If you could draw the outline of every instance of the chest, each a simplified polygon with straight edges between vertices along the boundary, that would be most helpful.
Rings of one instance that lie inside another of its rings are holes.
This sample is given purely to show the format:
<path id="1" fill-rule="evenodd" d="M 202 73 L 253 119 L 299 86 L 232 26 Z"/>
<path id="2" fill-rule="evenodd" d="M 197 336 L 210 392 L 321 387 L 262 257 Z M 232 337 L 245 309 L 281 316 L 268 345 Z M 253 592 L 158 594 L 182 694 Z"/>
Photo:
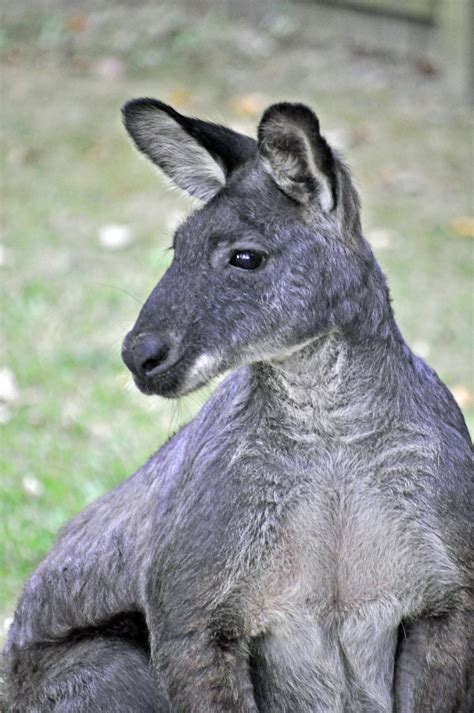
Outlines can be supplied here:
<path id="1" fill-rule="evenodd" d="M 437 534 L 421 526 L 423 521 L 391 498 L 384 497 L 375 489 L 365 492 L 349 487 L 330 488 L 321 486 L 313 492 L 312 498 L 298 503 L 289 514 L 279 542 L 256 583 L 253 593 L 249 622 L 254 626 L 256 671 L 263 701 L 270 699 L 271 691 L 279 690 L 278 701 L 286 701 L 281 711 L 299 710 L 365 711 L 370 700 L 373 710 L 390 712 L 394 664 L 399 626 L 404 619 L 441 606 L 456 585 L 456 573 Z M 300 696 L 292 702 L 291 690 L 298 690 Z"/>
<path id="2" fill-rule="evenodd" d="M 355 614 L 363 619 L 367 611 L 369 618 L 393 618 L 394 622 L 427 610 L 436 611 L 456 588 L 458 578 L 455 565 L 451 562 L 441 534 L 423 511 L 421 503 L 417 506 L 389 490 L 350 482 L 336 485 L 317 484 L 288 511 L 280 536 L 262 571 L 258 587 L 263 607 L 281 620 L 295 617 L 295 613 L 326 626 L 340 627 Z"/>

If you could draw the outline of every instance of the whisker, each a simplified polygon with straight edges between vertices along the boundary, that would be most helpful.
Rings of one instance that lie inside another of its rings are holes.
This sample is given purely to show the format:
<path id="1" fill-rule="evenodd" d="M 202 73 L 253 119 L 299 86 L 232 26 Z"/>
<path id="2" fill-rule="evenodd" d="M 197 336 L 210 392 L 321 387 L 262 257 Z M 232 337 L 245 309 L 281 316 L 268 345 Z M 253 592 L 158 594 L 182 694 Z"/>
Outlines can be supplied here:
<path id="1" fill-rule="evenodd" d="M 123 288 L 111 284 L 100 282 L 95 281 L 91 283 L 91 284 L 115 290 L 127 295 L 135 301 L 141 306 L 145 305 L 141 300 L 134 295 Z"/>

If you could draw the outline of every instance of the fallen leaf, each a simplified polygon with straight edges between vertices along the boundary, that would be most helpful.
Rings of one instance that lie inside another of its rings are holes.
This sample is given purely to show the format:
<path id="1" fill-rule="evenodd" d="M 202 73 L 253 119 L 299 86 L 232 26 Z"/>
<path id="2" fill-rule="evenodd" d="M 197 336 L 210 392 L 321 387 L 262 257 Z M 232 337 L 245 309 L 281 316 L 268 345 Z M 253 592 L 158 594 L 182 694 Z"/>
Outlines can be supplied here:
<path id="1" fill-rule="evenodd" d="M 88 424 L 87 429 L 88 433 L 94 438 L 98 440 L 107 440 L 111 437 L 112 433 L 112 429 L 110 423 L 102 422 L 92 422 Z"/>
<path id="2" fill-rule="evenodd" d="M 69 31 L 74 33 L 78 33 L 82 32 L 87 28 L 88 20 L 87 16 L 83 15 L 72 15 L 69 19 L 67 25 Z"/>
<path id="3" fill-rule="evenodd" d="M 423 340 L 416 340 L 413 345 L 413 349 L 414 353 L 423 359 L 427 358 L 431 352 L 431 348 L 429 343 Z"/>
<path id="4" fill-rule="evenodd" d="M 325 132 L 325 135 L 330 145 L 337 149 L 341 151 L 347 151 L 351 147 L 352 143 L 352 134 L 349 129 L 342 127 L 330 129 Z"/>
<path id="5" fill-rule="evenodd" d="M 8 633 L 8 631 L 13 622 L 13 616 L 7 616 L 2 622 L 1 628 L 0 631 L 0 635 L 4 636 L 5 638 Z"/>
<path id="6" fill-rule="evenodd" d="M 13 166 L 22 166 L 26 164 L 33 163 L 37 160 L 39 155 L 37 150 L 33 147 L 26 145 L 21 146 L 16 146 L 11 148 L 8 152 L 6 158 L 8 163 Z"/>
<path id="7" fill-rule="evenodd" d="M 415 66 L 418 72 L 423 75 L 429 77 L 435 77 L 439 72 L 438 68 L 430 59 L 426 58 L 420 58 L 415 61 Z"/>
<path id="8" fill-rule="evenodd" d="M 5 246 L 0 244 L 0 267 L 7 267 L 11 265 L 12 263 L 12 254 L 10 249 Z"/>
<path id="9" fill-rule="evenodd" d="M 352 133 L 352 145 L 357 146 L 365 143 L 369 140 L 370 136 L 370 129 L 368 123 L 360 123 L 353 128 Z"/>
<path id="10" fill-rule="evenodd" d="M 474 217 L 460 217 L 452 221 L 451 226 L 454 233 L 459 236 L 466 237 L 474 238 Z"/>
<path id="11" fill-rule="evenodd" d="M 18 389 L 15 377 L 12 371 L 7 368 L 2 368 L 0 371 L 0 401 L 6 403 L 14 403 L 18 398 Z"/>
<path id="12" fill-rule="evenodd" d="M 95 73 L 99 76 L 106 79 L 115 79 L 123 74 L 124 66 L 122 61 L 116 57 L 106 57 L 96 62 L 94 66 Z"/>
<path id="13" fill-rule="evenodd" d="M 114 250 L 120 250 L 129 246 L 133 241 L 133 236 L 129 227 L 125 225 L 117 224 L 106 224 L 99 229 L 99 242 L 105 249 L 113 251 Z"/>
<path id="14" fill-rule="evenodd" d="M 264 96 L 258 93 L 251 93 L 233 97 L 229 102 L 230 107 L 237 115 L 245 117 L 255 117 L 260 115 L 264 110 L 267 104 L 267 101 Z"/>
<path id="15" fill-rule="evenodd" d="M 464 408 L 468 406 L 472 401 L 472 395 L 469 389 L 465 385 L 461 384 L 456 384 L 450 389 L 453 395 L 460 408 Z"/>
<path id="16" fill-rule="evenodd" d="M 377 227 L 368 231 L 366 234 L 367 239 L 372 246 L 376 250 L 381 250 L 389 248 L 392 244 L 395 238 L 395 234 L 392 230 L 385 228 L 377 228 Z"/>
<path id="17" fill-rule="evenodd" d="M 23 492 L 28 496 L 37 498 L 44 494 L 44 487 L 42 483 L 35 477 L 31 475 L 27 475 L 22 478 L 21 484 Z"/>
<path id="18" fill-rule="evenodd" d="M 183 87 L 177 87 L 169 93 L 168 98 L 170 104 L 179 108 L 181 108 L 189 104 L 192 96 L 191 92 L 187 89 Z"/>

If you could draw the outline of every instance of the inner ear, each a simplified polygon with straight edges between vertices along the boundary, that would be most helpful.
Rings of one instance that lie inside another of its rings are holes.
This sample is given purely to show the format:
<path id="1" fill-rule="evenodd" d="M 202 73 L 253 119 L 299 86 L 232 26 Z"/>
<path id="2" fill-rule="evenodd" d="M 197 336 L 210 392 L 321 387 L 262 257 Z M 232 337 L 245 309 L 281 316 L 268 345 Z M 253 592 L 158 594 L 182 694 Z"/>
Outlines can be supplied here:
<path id="1" fill-rule="evenodd" d="M 317 199 L 323 211 L 330 212 L 337 207 L 337 187 L 336 162 L 332 150 L 320 132 L 319 121 L 315 114 L 303 104 L 280 103 L 271 106 L 265 112 L 258 128 L 258 145 L 264 167 L 283 192 L 298 202 L 306 205 Z"/>
<path id="2" fill-rule="evenodd" d="M 188 193 L 204 201 L 208 201 L 225 185 L 227 178 L 235 168 L 256 153 L 256 142 L 252 139 L 219 125 L 182 115 L 169 106 L 158 100 L 147 98 L 128 101 L 122 110 L 125 127 L 139 150 L 143 153 L 171 179 L 173 183 Z"/>

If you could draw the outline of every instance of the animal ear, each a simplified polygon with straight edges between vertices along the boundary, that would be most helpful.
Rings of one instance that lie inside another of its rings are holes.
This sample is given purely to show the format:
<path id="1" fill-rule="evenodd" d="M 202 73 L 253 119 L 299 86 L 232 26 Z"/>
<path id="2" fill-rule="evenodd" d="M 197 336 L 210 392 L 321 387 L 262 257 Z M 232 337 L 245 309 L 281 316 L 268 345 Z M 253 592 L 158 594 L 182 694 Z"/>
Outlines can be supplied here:
<path id="1" fill-rule="evenodd" d="M 220 125 L 181 115 L 171 107 L 158 100 L 146 98 L 128 101 L 122 109 L 124 125 L 138 149 L 142 152 L 155 164 L 179 187 L 188 193 L 204 201 L 208 201 L 225 185 L 228 175 L 239 165 L 255 154 L 257 149 L 255 140 Z"/>
<path id="2" fill-rule="evenodd" d="M 279 103 L 271 106 L 265 111 L 258 129 L 258 146 L 264 167 L 282 191 L 299 203 L 306 205 L 317 199 L 323 211 L 330 212 L 336 208 L 337 196 L 336 162 L 332 150 L 320 132 L 318 117 L 306 105 L 295 103 Z"/>

